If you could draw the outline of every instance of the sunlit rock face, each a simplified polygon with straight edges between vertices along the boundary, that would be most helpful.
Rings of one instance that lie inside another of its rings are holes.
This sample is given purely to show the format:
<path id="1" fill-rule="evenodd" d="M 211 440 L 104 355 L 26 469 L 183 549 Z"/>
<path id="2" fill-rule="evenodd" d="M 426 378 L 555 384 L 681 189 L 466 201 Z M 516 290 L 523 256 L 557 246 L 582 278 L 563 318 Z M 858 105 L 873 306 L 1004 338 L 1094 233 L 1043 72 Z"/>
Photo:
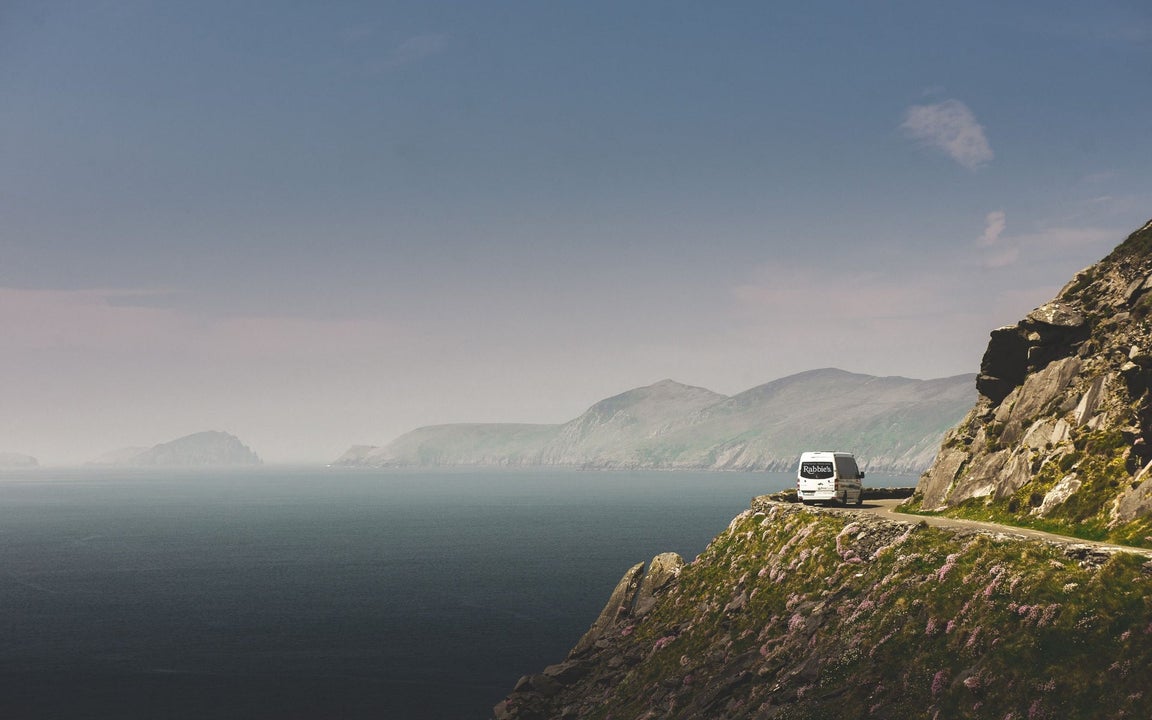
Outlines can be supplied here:
<path id="1" fill-rule="evenodd" d="M 979 393 L 974 409 L 945 438 L 936 460 L 920 483 L 916 499 L 924 510 L 980 509 L 1002 517 L 1041 518 L 1052 524 L 1138 544 L 1152 544 L 1152 529 L 1147 524 L 1152 497 L 1144 481 L 1152 454 L 1152 260 L 1152 227 L 1152 223 L 1138 230 L 1100 262 L 1080 272 L 1052 300 L 1028 314 L 1018 324 L 993 331 L 975 384 Z"/>

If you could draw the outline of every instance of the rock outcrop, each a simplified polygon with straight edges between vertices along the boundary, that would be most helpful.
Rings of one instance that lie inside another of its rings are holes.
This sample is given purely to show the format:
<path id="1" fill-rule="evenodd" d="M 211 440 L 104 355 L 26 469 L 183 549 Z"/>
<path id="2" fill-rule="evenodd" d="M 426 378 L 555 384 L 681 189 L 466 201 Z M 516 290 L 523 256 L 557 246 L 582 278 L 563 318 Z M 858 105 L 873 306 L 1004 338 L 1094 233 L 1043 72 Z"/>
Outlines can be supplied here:
<path id="1" fill-rule="evenodd" d="M 354 446 L 334 464 L 361 466 L 460 465 L 743 470 L 791 470 L 801 452 L 815 447 L 851 449 L 872 471 L 919 472 L 928 467 L 946 430 L 962 417 L 976 397 L 971 375 L 924 381 L 895 377 L 877 377 L 827 369 L 793 375 L 730 397 L 667 380 L 599 401 L 576 419 L 560 425 L 465 424 L 426 427 L 407 434 L 385 447 Z"/>
<path id="2" fill-rule="evenodd" d="M 941 529 L 831 509 L 811 509 L 758 497 L 695 561 L 681 567 L 675 559 L 636 565 L 626 573 L 597 621 L 563 661 L 521 679 L 493 711 L 497 720 L 559 719 L 604 720 L 740 720 L 854 718 L 1128 718 L 1152 716 L 1152 697 L 1145 673 L 1152 656 L 1152 564 L 1148 557 L 1078 545 L 1029 541 L 989 532 Z M 647 595 L 645 579 L 655 578 Z"/>
<path id="3" fill-rule="evenodd" d="M 260 458 L 237 438 L 225 432 L 207 431 L 186 436 L 148 448 L 128 448 L 110 453 L 89 464 L 124 467 L 223 467 L 252 466 L 262 464 Z"/>
<path id="4" fill-rule="evenodd" d="M 1041 524 L 1094 537 L 1107 536 L 1126 543 L 1152 544 L 1152 489 L 1146 481 L 1152 460 L 1152 263 L 1152 226 L 1151 222 L 1133 234 L 1102 261 L 1078 273 L 1052 301 L 1034 310 L 1016 325 L 993 330 L 976 382 L 979 397 L 971 411 L 945 438 L 935 461 L 921 481 L 915 500 L 923 510 L 963 512 L 1026 524 Z"/>

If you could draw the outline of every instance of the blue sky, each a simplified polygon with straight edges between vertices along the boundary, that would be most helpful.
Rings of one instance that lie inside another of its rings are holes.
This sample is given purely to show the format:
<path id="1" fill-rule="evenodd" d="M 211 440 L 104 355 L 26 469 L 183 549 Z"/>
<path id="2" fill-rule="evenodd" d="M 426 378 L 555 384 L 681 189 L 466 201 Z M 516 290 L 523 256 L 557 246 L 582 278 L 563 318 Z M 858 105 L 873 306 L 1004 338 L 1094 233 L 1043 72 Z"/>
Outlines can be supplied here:
<path id="1" fill-rule="evenodd" d="M 10 2 L 0 13 L 0 449 L 64 464 L 209 428 L 233 431 L 271 461 L 329 461 L 352 443 L 380 444 L 418 425 L 463 421 L 560 422 L 604 396 L 668 377 L 730 393 L 816 366 L 923 378 L 975 372 L 991 329 L 1015 321 L 1152 216 L 1152 8 L 1145 2 L 436 2 Z"/>

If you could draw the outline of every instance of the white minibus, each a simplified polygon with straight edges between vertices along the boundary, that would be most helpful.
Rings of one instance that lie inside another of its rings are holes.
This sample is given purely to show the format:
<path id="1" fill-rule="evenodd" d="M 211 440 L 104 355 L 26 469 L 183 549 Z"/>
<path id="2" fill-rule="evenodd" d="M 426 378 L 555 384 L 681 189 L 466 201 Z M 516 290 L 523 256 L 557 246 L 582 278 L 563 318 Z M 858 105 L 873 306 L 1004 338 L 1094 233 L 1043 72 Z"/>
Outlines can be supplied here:
<path id="1" fill-rule="evenodd" d="M 859 469 L 853 454 L 845 452 L 812 451 L 802 453 L 797 472 L 797 494 L 800 501 L 805 504 L 820 502 L 826 503 L 837 502 L 844 505 L 853 504 L 858 506 L 862 504 L 862 481 L 865 475 Z"/>

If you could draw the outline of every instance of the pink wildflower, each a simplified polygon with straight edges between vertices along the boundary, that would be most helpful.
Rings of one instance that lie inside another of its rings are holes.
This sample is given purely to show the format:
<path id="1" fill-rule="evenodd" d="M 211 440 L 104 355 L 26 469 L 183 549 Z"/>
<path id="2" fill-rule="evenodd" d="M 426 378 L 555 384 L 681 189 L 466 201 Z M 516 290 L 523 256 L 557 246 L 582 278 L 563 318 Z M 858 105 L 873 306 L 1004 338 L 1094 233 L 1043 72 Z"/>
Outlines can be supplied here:
<path id="1" fill-rule="evenodd" d="M 933 696 L 937 695 L 945 688 L 947 681 L 947 674 L 945 670 L 940 670 L 935 675 L 933 679 L 931 689 Z"/>
<path id="2" fill-rule="evenodd" d="M 984 589 L 982 594 L 985 599 L 989 599 L 992 595 L 996 589 L 999 583 L 999 578 L 997 577 L 990 582 Z"/>
<path id="3" fill-rule="evenodd" d="M 954 567 L 959 556 L 958 553 L 948 555 L 943 566 L 940 567 L 936 574 L 938 581 L 942 581 Z"/>
<path id="4" fill-rule="evenodd" d="M 975 644 L 981 632 L 982 627 L 977 626 L 973 631 L 965 645 L 966 648 L 972 648 Z"/>
<path id="5" fill-rule="evenodd" d="M 1037 699 L 1031 705 L 1028 712 L 1028 716 L 1029 720 L 1038 720 L 1041 718 L 1045 717 L 1041 700 Z"/>
<path id="6" fill-rule="evenodd" d="M 789 632 L 794 632 L 801 628 L 805 625 L 805 620 L 803 616 L 797 613 L 790 618 L 788 628 Z"/>

